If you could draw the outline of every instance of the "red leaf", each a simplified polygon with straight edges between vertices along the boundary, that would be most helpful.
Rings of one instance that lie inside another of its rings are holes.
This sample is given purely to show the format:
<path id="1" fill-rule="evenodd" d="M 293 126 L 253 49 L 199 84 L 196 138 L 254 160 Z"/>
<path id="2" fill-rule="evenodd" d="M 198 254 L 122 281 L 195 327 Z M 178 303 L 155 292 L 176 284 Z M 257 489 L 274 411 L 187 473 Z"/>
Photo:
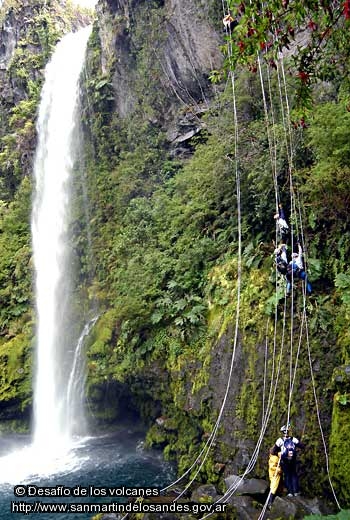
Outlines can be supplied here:
<path id="1" fill-rule="evenodd" d="M 346 20 L 349 20 L 350 18 L 350 0 L 345 0 L 343 6 L 343 13 L 345 17 Z"/>

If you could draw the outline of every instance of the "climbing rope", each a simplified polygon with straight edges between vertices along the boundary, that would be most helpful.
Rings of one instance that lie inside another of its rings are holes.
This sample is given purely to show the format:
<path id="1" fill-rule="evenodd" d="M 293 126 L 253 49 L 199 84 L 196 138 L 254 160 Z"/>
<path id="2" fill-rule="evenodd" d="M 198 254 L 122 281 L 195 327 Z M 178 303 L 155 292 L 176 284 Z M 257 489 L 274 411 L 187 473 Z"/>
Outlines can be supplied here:
<path id="1" fill-rule="evenodd" d="M 288 163 L 288 171 L 290 194 L 290 223 L 291 245 L 291 250 L 293 253 L 294 247 L 294 231 L 295 213 L 294 192 L 292 170 L 293 172 L 293 145 L 290 124 L 290 113 L 288 95 L 286 86 L 285 84 L 284 97 L 283 95 L 280 72 L 281 68 L 283 78 L 285 79 L 283 60 L 281 56 L 276 65 L 277 72 L 278 90 L 282 122 L 284 131 L 284 140 Z M 287 410 L 287 417 L 286 424 L 290 424 L 290 413 L 292 397 L 293 381 L 293 359 L 294 319 L 294 293 L 293 289 L 294 285 L 294 272 L 292 269 L 291 276 L 291 287 L 290 310 L 290 341 L 289 364 L 289 390 Z"/>
<path id="2" fill-rule="evenodd" d="M 271 84 L 271 80 L 268 67 L 266 67 L 268 84 L 269 99 L 271 110 L 271 118 L 274 153 L 274 161 L 272 161 L 273 181 L 274 181 L 276 205 L 276 213 L 278 213 L 278 206 L 280 201 L 277 174 L 277 141 L 274 128 L 275 124 L 274 107 Z M 284 105 L 282 97 L 282 91 L 279 87 L 282 120 L 286 138 L 285 141 L 289 167 L 289 175 L 291 190 L 293 194 L 293 188 L 292 171 L 293 167 L 292 156 L 292 140 L 291 133 L 286 131 L 287 126 L 288 126 L 284 112 Z M 288 408 L 287 415 L 287 425 L 289 421 L 291 403 L 291 399 L 296 370 L 296 365 L 294 368 L 294 376 L 293 373 L 293 336 L 291 336 L 290 363 L 290 387 Z M 260 57 L 258 53 L 257 59 L 264 105 L 265 119 L 269 126 L 269 121 L 265 91 Z M 292 241 L 293 239 L 293 217 L 291 220 L 291 227 Z M 291 309 L 291 316 L 293 320 L 293 309 L 294 305 L 292 300 Z M 288 102 L 287 91 L 285 91 L 286 97 L 286 102 L 289 106 Z M 276 245 L 278 232 L 276 224 Z M 277 321 L 277 307 L 276 305 L 275 315 Z M 291 334 L 293 331 L 293 321 L 291 324 Z M 276 284 L 276 304 L 277 302 L 277 286 Z M 301 342 L 301 336 L 299 341 L 299 348 Z M 276 278 L 277 276 L 277 265 L 276 267 Z M 275 332 L 277 329 L 277 325 L 276 323 Z M 284 321 L 285 319 L 285 310 L 284 312 Z"/>
<path id="3" fill-rule="evenodd" d="M 237 112 L 234 73 L 230 71 L 233 102 L 234 128 L 234 160 L 229 158 L 234 165 L 236 184 L 237 213 L 238 227 L 238 247 L 237 270 L 237 300 L 236 313 L 235 330 L 233 342 L 233 348 L 231 358 L 230 369 L 225 392 L 217 420 L 211 433 L 204 447 L 194 463 L 176 482 L 177 483 L 192 470 L 195 465 L 200 461 L 200 463 L 191 479 L 186 485 L 184 489 L 175 500 L 176 502 L 184 494 L 194 481 L 204 464 L 207 458 L 211 448 L 215 440 L 216 436 L 226 404 L 231 384 L 238 339 L 240 312 L 241 284 L 242 266 L 242 247 L 241 208 L 240 177 L 238 165 L 238 129 Z M 175 484 L 172 484 L 161 491 L 164 491 Z"/>
<path id="4" fill-rule="evenodd" d="M 219 499 L 218 502 L 223 502 L 228 500 L 235 492 L 238 488 L 241 483 L 247 475 L 251 472 L 255 465 L 259 454 L 262 442 L 264 438 L 274 404 L 277 391 L 280 372 L 283 356 L 283 343 L 281 343 L 281 350 L 279 358 L 279 362 L 277 372 L 275 379 L 271 378 L 271 393 L 266 411 L 264 418 L 263 423 L 260 434 L 251 458 L 243 474 L 238 477 L 240 478 L 230 486 L 224 495 L 224 496 Z"/>
<path id="5" fill-rule="evenodd" d="M 309 337 L 306 303 L 307 279 L 303 283 L 302 287 L 303 303 L 302 316 L 297 353 L 294 369 L 294 375 L 291 383 L 288 410 L 288 416 L 287 425 L 289 421 L 291 398 L 295 382 L 303 329 L 305 329 L 306 340 L 311 379 L 316 410 L 320 432 L 325 454 L 326 465 L 326 469 L 329 482 L 337 507 L 341 509 L 339 502 L 337 498 L 331 478 L 329 468 L 329 460 L 325 438 L 322 426 L 313 370 Z M 296 204 L 295 190 L 293 184 L 292 174 L 293 164 L 293 142 L 292 138 L 290 110 L 284 66 L 283 65 L 283 56 L 280 60 L 287 116 L 287 122 L 288 131 L 286 134 L 286 148 L 288 148 L 287 139 L 289 142 L 289 165 L 290 179 L 291 201 L 291 209 L 295 218 L 295 222 L 297 227 L 297 234 L 301 243 L 304 259 L 304 266 L 306 270 L 307 247 L 306 246 L 301 211 L 301 204 L 299 194 L 297 191 L 297 202 Z M 279 92 L 281 93 L 280 77 L 278 73 Z M 282 109 L 282 117 L 285 117 Z M 285 121 L 283 126 L 286 128 Z M 292 226 L 294 220 L 292 217 Z M 281 105 L 283 108 L 283 101 Z M 293 233 L 290 235 L 293 237 Z"/>
<path id="6" fill-rule="evenodd" d="M 265 414 L 265 401 L 266 395 L 265 397 L 266 389 L 267 370 L 268 354 L 268 333 L 269 319 L 267 319 L 266 329 L 265 340 L 264 364 L 263 388 L 262 405 L 262 425 L 263 425 Z"/>
<path id="7" fill-rule="evenodd" d="M 305 279 L 305 283 L 303 286 L 303 316 L 305 323 L 305 330 L 307 350 L 310 373 L 317 417 L 319 427 L 323 446 L 325 455 L 326 467 L 327 476 L 332 493 L 336 504 L 339 510 L 342 510 L 336 494 L 332 481 L 330 474 L 329 462 L 329 458 L 325 436 L 323 430 L 319 406 L 316 389 L 315 379 L 313 370 L 309 335 L 307 315 L 306 302 L 306 288 L 307 282 Z M 303 229 L 301 212 L 299 212 L 300 230 L 302 243 L 303 245 L 303 251 L 305 246 L 304 231 Z M 301 207 L 300 200 L 298 198 L 299 206 L 299 210 Z"/>
<path id="8" fill-rule="evenodd" d="M 279 194 L 277 178 L 277 146 L 276 137 L 274 131 L 274 118 L 272 113 L 272 139 L 270 132 L 270 124 L 264 84 L 261 62 L 259 54 L 257 54 L 257 59 L 259 74 L 263 102 L 265 121 L 266 130 L 268 141 L 272 174 L 275 193 L 275 203 L 276 207 L 275 212 L 278 213 L 279 199 Z M 276 233 L 277 231 L 277 222 L 276 224 Z M 277 237 L 276 239 L 276 245 L 277 243 Z M 269 104 L 272 106 L 272 103 Z"/>
<path id="9" fill-rule="evenodd" d="M 268 420 L 271 414 L 272 408 L 277 387 L 277 378 L 275 384 L 274 391 L 272 392 L 273 384 L 272 386 L 273 378 L 272 374 L 271 381 L 270 394 L 269 399 L 273 392 L 273 398 L 270 402 L 266 410 L 266 414 L 263 413 L 262 427 L 259 438 L 251 459 L 244 473 L 233 485 L 229 487 L 225 494 L 218 502 L 229 499 L 236 490 L 243 479 L 253 468 L 256 462 L 260 448 L 267 426 Z M 269 131 L 269 124 L 266 99 L 265 93 L 263 85 L 261 66 L 259 58 L 259 69 L 262 87 L 265 116 L 269 146 L 272 169 L 274 181 L 276 197 L 276 206 L 278 209 L 278 188 L 276 180 L 276 145 L 274 140 L 274 147 L 271 143 L 271 137 Z M 282 362 L 282 356 L 281 354 L 280 359 L 279 370 Z M 276 334 L 274 334 L 274 346 L 276 343 Z M 275 324 L 277 319 L 276 313 L 277 309 L 275 311 Z"/>
<path id="10" fill-rule="evenodd" d="M 229 158 L 234 165 L 236 184 L 237 212 L 238 228 L 238 247 L 237 270 L 237 299 L 235 329 L 233 343 L 233 348 L 231 358 L 230 368 L 225 392 L 216 422 L 203 448 L 193 463 L 180 477 L 170 484 L 162 489 L 161 492 L 164 492 L 177 484 L 187 476 L 198 463 L 200 463 L 191 479 L 187 484 L 182 492 L 178 495 L 174 501 L 179 500 L 191 485 L 202 468 L 207 458 L 211 448 L 215 440 L 216 436 L 226 404 L 231 384 L 233 371 L 238 339 L 240 312 L 241 283 L 242 265 L 242 246 L 241 207 L 240 178 L 238 164 L 238 132 L 237 113 L 234 74 L 230 72 L 233 102 L 234 126 L 234 160 Z"/>
<path id="11" fill-rule="evenodd" d="M 321 419 L 319 405 L 317 396 L 316 389 L 314 374 L 312 364 L 311 350 L 310 345 L 308 329 L 307 320 L 305 320 L 306 324 L 306 339 L 309 365 L 310 369 L 310 373 L 312 384 L 314 398 L 317 417 L 321 436 L 324 449 L 326 464 L 326 469 L 329 482 L 332 493 L 337 506 L 341 511 L 341 507 L 337 498 L 335 491 L 330 474 L 329 463 L 329 458 L 324 434 Z M 306 309 L 304 312 L 306 313 Z"/>
<path id="12" fill-rule="evenodd" d="M 323 443 L 325 448 L 327 472 L 331 488 L 336 502 L 340 509 L 339 503 L 336 497 L 329 473 L 329 466 L 327 450 L 321 423 L 312 369 L 311 357 L 308 336 L 306 308 L 306 284 L 303 283 L 303 308 L 300 326 L 298 343 L 296 353 L 293 352 L 294 328 L 294 311 L 293 290 L 291 296 L 291 314 L 290 337 L 290 347 L 289 390 L 287 414 L 287 425 L 290 421 L 290 414 L 292 398 L 300 356 L 301 347 L 305 328 L 307 337 L 310 368 L 318 419 Z M 290 110 L 284 70 L 282 59 L 281 66 L 283 81 L 285 101 L 287 116 L 285 116 L 280 79 L 279 76 L 279 91 L 281 99 L 281 111 L 285 135 L 286 151 L 288 159 L 288 167 L 291 203 L 291 224 L 292 252 L 293 250 L 294 223 L 299 237 L 298 226 L 300 230 L 300 240 L 304 254 L 306 253 L 301 214 L 301 207 L 299 197 L 296 203 L 292 172 L 293 172 L 294 150 L 291 128 Z M 229 499 L 238 487 L 241 480 L 232 485 L 225 494 L 217 502 L 222 502 Z M 271 492 L 270 492 L 259 518 L 263 518 L 266 511 Z M 268 413 L 265 414 L 265 387 L 266 383 L 264 374 L 263 407 L 263 415 L 268 416 Z M 267 342 L 265 348 L 265 374 L 266 368 Z M 278 186 L 276 181 L 276 200 L 278 202 Z M 258 69 L 262 80 L 261 65 Z M 269 145 L 271 142 L 271 137 L 268 132 Z M 212 515 L 208 514 L 200 520 L 202 520 Z M 248 467 L 241 478 L 247 474 Z M 266 97 L 264 100 L 264 108 L 266 105 Z M 251 460 L 254 464 L 254 455 Z M 292 275 L 292 288 L 293 286 L 293 273 Z M 281 363 L 282 355 L 279 359 Z M 259 445 L 260 438 L 257 445 Z"/>
<path id="13" fill-rule="evenodd" d="M 275 120 L 273 108 L 273 99 L 271 85 L 271 80 L 268 67 L 266 67 L 267 72 L 269 99 L 271 110 L 271 119 L 273 142 L 273 160 L 271 160 L 274 186 L 275 190 L 276 212 L 277 214 L 279 211 L 279 200 L 280 202 L 277 174 L 277 141 L 274 129 L 275 124 Z M 290 351 L 290 385 L 287 418 L 287 425 L 290 421 L 289 420 L 293 386 L 292 382 L 295 375 L 293 377 L 293 308 L 294 304 L 292 293 L 291 316 L 291 337 L 290 342 L 291 346 Z M 264 108 L 265 118 L 268 135 L 270 135 L 269 128 L 269 120 L 266 97 L 260 57 L 258 52 L 257 54 L 257 60 L 261 86 Z M 290 184 L 292 187 L 292 154 L 291 150 L 292 144 L 291 137 L 289 140 L 289 148 L 288 145 L 287 133 L 285 130 L 286 140 L 286 151 L 288 159 Z M 283 105 L 282 94 L 280 89 L 280 97 L 282 118 L 285 129 L 286 119 L 284 114 Z M 276 284 L 276 304 L 275 315 L 277 318 L 277 296 L 278 288 Z M 276 222 L 276 238 L 275 242 L 277 245 L 278 239 L 278 226 Z M 291 233 L 293 238 L 293 219 L 291 219 Z M 272 147 L 271 140 L 271 136 L 269 142 L 269 146 Z M 293 284 L 293 271 L 292 273 L 292 286 Z M 276 279 L 277 277 L 277 265 L 276 267 Z M 277 323 L 275 329 L 277 331 Z"/>
<path id="14" fill-rule="evenodd" d="M 228 500 L 235 492 L 243 479 L 254 466 L 258 455 L 260 446 L 266 429 L 268 420 L 271 414 L 272 408 L 274 403 L 283 355 L 284 338 L 286 318 L 286 290 L 285 297 L 283 319 L 282 341 L 281 352 L 279 359 L 278 372 L 272 398 L 270 404 L 266 411 L 262 426 L 262 431 L 252 457 L 244 473 L 226 492 L 217 502 L 223 502 Z M 291 327 L 291 341 L 290 364 L 290 386 L 288 403 L 287 424 L 289 423 L 291 403 L 300 351 L 303 327 L 303 320 L 300 329 L 297 354 L 293 369 L 293 298 L 292 295 L 291 318 L 292 316 Z M 292 198 L 291 205 L 295 212 L 295 204 L 293 196 L 292 163 L 292 143 L 291 138 L 289 140 L 290 146 L 288 146 L 288 141 L 286 138 L 286 148 L 289 165 L 289 174 Z M 275 167 L 276 161 L 276 153 L 275 136 L 273 133 L 274 145 L 274 154 L 270 153 L 270 157 L 275 159 L 271 161 L 275 187 L 276 199 L 276 206 L 278 207 L 279 196 L 278 195 L 277 172 Z M 270 492 L 259 518 L 263 518 L 266 511 L 271 492 Z M 274 345 L 276 342 L 277 314 L 277 304 L 275 310 L 275 324 Z M 264 93 L 264 87 L 262 77 L 260 59 L 259 62 L 259 67 L 262 89 Z M 284 119 L 284 127 L 287 136 L 283 104 L 282 100 L 282 112 Z M 263 95 L 264 103 L 264 107 L 267 111 L 266 97 Z M 268 134 L 269 146 L 271 146 L 271 138 Z M 271 85 L 269 80 L 269 90 L 271 98 Z M 207 518 L 212 515 L 208 514 L 201 519 Z M 293 222 L 292 224 L 292 238 L 293 236 Z M 268 123 L 268 118 L 265 113 L 266 120 Z M 274 380 L 272 376 L 271 383 Z"/>
<path id="15" fill-rule="evenodd" d="M 271 137 L 269 131 L 269 122 L 267 110 L 267 106 L 260 60 L 258 55 L 258 60 L 259 72 L 262 89 L 266 124 L 267 126 L 267 132 L 270 150 L 270 155 L 272 167 L 276 198 L 276 208 L 278 211 L 278 204 L 279 200 L 277 179 L 276 162 L 276 153 L 275 136 L 273 133 L 274 143 L 273 154 L 271 151 Z M 294 366 L 294 375 L 293 372 L 293 351 L 292 347 L 293 343 L 293 335 L 291 335 L 291 344 L 290 367 L 290 387 L 288 407 L 288 418 L 287 425 L 289 421 L 291 401 L 297 366 L 297 361 L 299 357 L 301 341 L 302 336 L 300 333 L 297 355 L 297 359 Z M 233 484 L 230 488 L 220 500 L 220 501 L 227 500 L 234 492 L 237 488 L 240 482 Z M 289 158 L 289 165 L 290 183 L 292 187 L 292 151 L 288 155 L 288 145 L 287 148 L 287 154 Z M 244 474 L 243 478 L 249 470 L 249 466 L 256 463 L 253 457 Z M 262 438 L 258 440 L 257 448 L 261 443 Z M 270 83 L 269 81 L 269 92 L 271 92 Z M 277 310 L 276 308 L 275 313 L 277 319 Z M 268 501 L 265 505 L 264 514 Z M 291 330 L 293 333 L 293 326 L 291 326 Z M 293 200 L 290 207 L 293 207 Z M 279 360 L 282 361 L 282 355 Z M 266 414 L 266 418 L 270 415 Z M 284 320 L 285 318 L 285 311 L 284 313 Z M 292 149 L 290 145 L 290 151 Z M 293 193 L 292 189 L 290 193 Z M 302 334 L 302 326 L 301 328 L 301 332 Z M 257 456 L 258 449 L 256 453 Z M 292 311 L 291 315 L 293 315 Z M 292 310 L 293 312 L 293 305 Z"/>
<path id="16" fill-rule="evenodd" d="M 200 462 L 195 474 L 182 492 L 175 500 L 179 499 L 191 485 L 203 466 L 216 437 L 226 403 L 231 383 L 238 338 L 240 314 L 241 278 L 242 273 L 241 210 L 240 178 L 238 164 L 238 135 L 237 112 L 235 92 L 235 79 L 232 70 L 230 76 L 233 96 L 234 116 L 234 158 L 233 162 L 236 181 L 238 232 L 237 289 L 237 304 L 234 341 L 229 374 L 225 393 L 216 423 L 205 445 L 191 467 L 180 477 L 174 482 L 160 491 L 164 492 L 175 485 L 191 472 L 194 467 Z M 275 365 L 276 350 L 277 344 L 276 336 L 278 318 L 277 311 L 277 297 L 276 301 L 272 363 L 269 395 L 266 400 L 267 382 L 268 352 L 269 348 L 268 337 L 269 321 L 266 326 L 263 393 L 262 420 L 261 431 L 251 459 L 245 471 L 216 503 L 227 501 L 235 492 L 243 479 L 253 468 L 256 462 L 271 414 L 275 400 L 284 352 L 284 343 L 286 328 L 286 314 L 287 300 L 285 291 L 281 348 L 277 369 Z M 289 389 L 287 415 L 287 425 L 290 421 L 290 412 L 304 330 L 306 331 L 310 368 L 316 406 L 322 438 L 325 447 L 327 470 L 331 487 L 339 508 L 339 504 L 336 498 L 329 474 L 328 456 L 321 423 L 314 381 L 308 335 L 306 308 L 306 290 L 303 285 L 303 310 L 296 353 L 294 351 L 294 316 L 293 312 L 294 304 L 293 290 L 291 293 L 290 353 L 289 364 Z M 284 101 L 283 97 L 281 80 L 278 68 L 278 79 L 282 118 L 285 135 L 285 142 L 288 161 L 288 169 L 290 189 L 291 224 L 292 250 L 293 246 L 294 224 L 301 229 L 301 240 L 304 245 L 300 208 L 300 203 L 298 199 L 298 214 L 293 183 L 293 145 L 290 121 L 290 112 L 283 65 L 282 61 L 280 65 L 284 84 Z M 271 164 L 275 189 L 276 211 L 278 211 L 279 199 L 277 176 L 277 140 L 274 131 L 275 120 L 272 113 L 272 131 L 269 130 L 269 121 L 260 60 L 258 58 L 260 80 L 263 88 L 263 97 Z M 266 511 L 268 499 L 260 515 L 259 519 L 263 518 Z M 272 97 L 270 79 L 268 79 L 270 96 Z M 229 40 L 228 46 L 232 56 L 231 42 Z M 200 520 L 207 518 L 212 514 L 208 514 Z M 277 278 L 276 280 L 276 294 L 277 292 Z"/>
<path id="17" fill-rule="evenodd" d="M 266 429 L 268 420 L 270 416 L 272 408 L 273 400 L 275 395 L 275 391 L 273 391 L 273 375 L 272 373 L 268 405 L 266 409 L 266 414 L 263 414 L 264 419 L 262 422 L 262 426 L 259 438 L 256 446 L 251 460 L 247 467 L 247 468 L 243 475 L 241 475 L 240 480 L 241 481 L 247 473 L 251 471 L 254 466 L 256 462 L 259 451 Z M 270 154 L 272 165 L 272 169 L 274 173 L 276 170 L 273 159 L 276 157 L 276 153 L 273 150 Z M 226 493 L 232 492 L 233 489 L 239 485 L 238 481 L 236 485 L 232 486 Z M 264 105 L 267 115 L 267 110 L 266 97 L 264 97 Z M 272 150 L 271 140 L 268 135 L 270 150 Z M 276 345 L 276 336 L 274 333 L 274 349 Z M 238 129 L 237 119 L 236 115 L 236 123 L 235 128 Z M 233 73 L 231 73 L 231 80 L 234 81 Z M 232 55 L 232 48 L 230 50 L 229 56 Z M 275 384 L 275 390 L 277 387 L 277 381 Z M 273 398 L 271 403 L 271 394 Z M 231 40 L 229 45 L 232 45 Z M 233 93 L 234 91 L 234 84 L 233 86 Z M 280 364 L 281 362 L 282 356 L 280 359 Z M 274 370 L 274 364 L 273 366 L 273 372 Z M 227 497 L 227 494 L 224 495 Z M 235 114 L 237 113 L 235 110 Z"/>

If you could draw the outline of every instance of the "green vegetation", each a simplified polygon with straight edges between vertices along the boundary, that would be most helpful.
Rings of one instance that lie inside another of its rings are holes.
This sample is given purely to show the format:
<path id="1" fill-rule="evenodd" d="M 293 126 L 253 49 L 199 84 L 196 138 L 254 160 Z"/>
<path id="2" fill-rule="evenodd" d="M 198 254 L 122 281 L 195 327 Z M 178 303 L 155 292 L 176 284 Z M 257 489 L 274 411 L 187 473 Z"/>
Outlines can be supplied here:
<path id="1" fill-rule="evenodd" d="M 88 65 L 86 123 L 91 132 L 88 165 L 89 198 L 91 202 L 94 282 L 91 287 L 106 311 L 88 351 L 90 396 L 103 380 L 127 385 L 133 397 L 132 403 L 150 425 L 147 440 L 149 445 L 162 447 L 166 456 L 177 460 L 180 471 L 185 470 L 201 450 L 215 422 L 220 401 L 211 396 L 224 392 L 225 376 L 217 388 L 212 367 L 218 350 L 221 363 L 229 364 L 237 309 L 237 272 L 238 230 L 235 173 L 231 155 L 234 149 L 233 102 L 230 90 L 222 94 L 219 103 L 201 119 L 206 128 L 186 144 L 189 153 L 183 157 L 172 153 L 160 121 L 172 100 L 168 90 L 164 95 L 156 59 L 152 62 L 152 49 L 162 44 L 161 37 L 148 31 L 148 22 L 161 19 L 162 9 L 149 9 L 143 26 L 132 27 L 132 76 L 135 82 L 132 116 L 126 120 L 114 111 L 113 85 L 116 65 L 112 53 L 101 76 L 101 43 L 96 26 L 91 40 Z M 247 360 L 238 364 L 240 375 L 231 397 L 230 414 L 220 429 L 217 447 L 201 470 L 200 478 L 218 481 L 220 476 L 214 469 L 216 463 L 228 463 L 239 451 L 229 446 L 256 437 L 262 409 L 261 399 L 265 343 L 268 342 L 267 371 L 271 375 L 273 351 L 276 347 L 275 367 L 282 362 L 277 402 L 273 409 L 262 451 L 266 452 L 273 442 L 288 405 L 290 333 L 290 305 L 287 311 L 284 349 L 280 355 L 283 319 L 283 280 L 277 280 L 278 291 L 276 296 L 273 254 L 275 197 L 266 124 L 258 75 L 240 70 L 236 80 L 237 108 L 239 123 L 239 168 L 241 183 L 242 234 L 242 276 L 238 355 Z M 330 435 L 334 388 L 331 379 L 333 368 L 348 361 L 347 292 L 349 285 L 346 261 L 349 251 L 346 229 L 348 220 L 346 208 L 349 189 L 347 175 L 349 131 L 345 79 L 332 84 L 319 83 L 313 92 L 314 106 L 306 128 L 292 128 L 294 155 L 294 184 L 302 214 L 309 272 L 315 294 L 307 302 L 310 348 L 318 397 L 326 435 Z M 320 439 L 304 331 L 300 347 L 291 414 L 296 436 L 301 434 L 308 448 L 301 456 L 304 472 L 302 485 L 314 493 L 329 493 L 322 443 Z M 278 94 L 278 79 L 273 70 L 269 73 L 273 92 L 274 124 L 269 130 L 278 143 L 275 163 L 281 201 L 290 215 L 289 177 L 282 109 Z M 296 357 L 299 328 L 302 322 L 302 304 L 299 287 L 295 292 L 293 349 Z M 266 477 L 265 457 L 260 457 L 255 471 L 258 476 Z M 114 38 L 125 33 L 124 19 L 113 27 Z M 339 487 L 349 487 L 348 478 L 338 482 L 335 464 L 331 471 Z M 296 101 L 293 81 L 289 87 L 292 110 Z M 276 302 L 278 319 L 275 345 L 273 324 Z M 165 419 L 160 424 L 153 422 L 159 414 Z M 178 118 L 184 114 L 185 108 L 178 106 Z M 343 392 L 340 403 L 347 401 L 347 393 Z M 266 69 L 263 65 L 264 82 L 267 86 Z M 144 70 L 155 71 L 146 77 Z"/>
<path id="2" fill-rule="evenodd" d="M 236 2 L 230 0 L 226 3 L 238 24 L 226 38 L 230 46 L 223 46 L 223 51 L 227 54 L 225 70 L 230 70 L 240 64 L 253 71 L 257 70 L 257 53 L 272 71 L 278 68 L 278 62 L 281 52 L 291 57 L 290 65 L 287 70 L 288 76 L 294 76 L 297 81 L 295 93 L 298 102 L 306 109 L 312 109 L 312 87 L 320 81 L 330 81 L 337 86 L 344 81 L 344 75 L 349 71 L 349 43 L 348 34 L 350 23 L 350 5 L 348 0 L 341 2 L 310 0 L 284 0 L 280 2 L 269 2 L 264 5 L 259 2 Z M 221 73 L 215 70 L 212 77 L 217 80 Z"/>
<path id="3" fill-rule="evenodd" d="M 9 57 L 3 82 L 6 88 L 0 99 L 1 116 L 0 141 L 0 169 L 2 173 L 0 180 L 0 191 L 2 200 L 11 200 L 24 175 L 28 175 L 31 170 L 36 141 L 35 123 L 38 105 L 43 78 L 43 70 L 57 42 L 63 34 L 70 31 L 79 14 L 79 10 L 70 4 L 65 8 L 56 0 L 24 3 L 18 0 L 5 1 L 0 11 L 0 19 L 18 24 L 18 30 L 12 35 L 13 41 L 8 46 L 13 45 L 13 51 Z"/>
<path id="4" fill-rule="evenodd" d="M 79 10 L 71 5 L 64 8 L 58 0 L 49 1 L 24 2 L 17 0 L 6 0 L 0 10 L 0 21 L 12 28 L 12 32 L 3 30 L 4 44 L 10 50 L 6 70 L 2 71 L 0 103 L 0 243 L 0 350 L 1 401 L 17 408 L 19 413 L 25 410 L 31 400 L 31 349 L 33 333 L 33 300 L 32 293 L 33 273 L 30 228 L 30 219 L 32 192 L 31 174 L 36 143 L 36 135 L 35 124 L 43 79 L 44 68 L 57 42 L 62 35 L 72 29 L 72 24 L 83 23 L 83 19 Z"/>
<path id="5" fill-rule="evenodd" d="M 318 520 L 322 518 L 322 519 L 331 520 L 349 520 L 350 516 L 350 510 L 341 510 L 338 514 L 332 515 L 323 516 L 317 515 L 309 515 L 305 517 L 304 516 L 304 520 Z"/>
<path id="6" fill-rule="evenodd" d="M 31 268 L 30 263 L 31 253 L 30 246 L 30 231 L 29 227 L 30 219 L 31 184 L 28 178 L 25 178 L 16 194 L 14 201 L 9 204 L 2 202 L 0 217 L 0 245 L 2 253 L 0 259 L 0 296 L 2 304 L 0 312 L 0 329 L 2 336 L 12 337 L 19 333 L 28 319 L 29 305 L 31 298 Z"/>
<path id="7" fill-rule="evenodd" d="M 157 30 L 167 15 L 159 2 L 140 4 L 141 25 L 119 13 L 104 16 L 108 34 L 100 34 L 96 23 L 89 44 L 83 112 L 86 140 L 85 161 L 90 221 L 82 224 L 79 208 L 75 207 L 77 236 L 75 247 L 81 255 L 80 291 L 99 304 L 101 315 L 88 341 L 88 397 L 99 421 L 114 422 L 122 406 L 137 410 L 149 426 L 146 444 L 163 448 L 167 458 L 176 460 L 181 472 L 194 461 L 213 429 L 224 393 L 234 345 L 237 352 L 234 378 L 216 444 L 197 478 L 219 483 L 221 467 L 243 466 L 242 454 L 250 454 L 259 434 L 257 426 L 261 424 L 264 367 L 268 392 L 279 363 L 281 367 L 277 396 L 261 451 L 266 454 L 287 415 L 290 365 L 297 366 L 291 412 L 294 434 L 302 437 L 308 449 L 300 456 L 304 470 L 302 485 L 312 494 L 330 496 L 310 374 L 308 345 L 325 435 L 330 444 L 331 470 L 336 489 L 345 505 L 350 501 L 350 479 L 346 472 L 344 448 L 350 440 L 349 419 L 350 392 L 345 369 L 349 360 L 350 274 L 348 264 L 349 252 L 349 103 L 347 74 L 336 75 L 332 83 L 307 84 L 314 102 L 305 127 L 290 128 L 294 154 L 293 178 L 298 211 L 294 223 L 305 239 L 308 271 L 313 285 L 313 295 L 307 299 L 308 344 L 306 338 L 300 285 L 296 284 L 294 306 L 283 307 L 284 279 L 277 278 L 273 266 L 275 193 L 259 74 L 238 68 L 235 88 L 239 126 L 238 148 L 242 221 L 242 266 L 238 266 L 238 227 L 232 90 L 220 88 L 212 107 L 194 116 L 196 107 L 180 103 L 165 81 L 156 50 L 164 44 L 164 32 Z M 26 145 L 32 152 L 35 140 L 34 121 L 42 77 L 33 78 L 25 67 L 39 71 L 47 56 L 27 53 L 18 48 L 11 72 L 27 94 L 8 110 L 0 148 L 1 179 L 4 196 L 0 208 L 0 298 L 0 374 L 4 383 L 2 399 L 27 399 L 32 316 L 30 236 L 28 227 L 31 186 L 21 159 Z M 270 133 L 278 143 L 274 162 L 281 201 L 289 217 L 291 213 L 289 167 L 285 141 L 285 108 L 280 105 L 277 73 L 272 65 L 268 75 L 264 64 L 263 79 L 275 94 L 269 101 Z M 170 118 L 181 120 L 191 114 L 202 129 L 177 148 L 169 143 L 167 132 Z M 38 15 L 41 28 L 31 43 L 49 54 L 56 36 L 42 27 L 43 13 Z M 298 108 L 295 80 L 288 83 L 292 111 Z M 260 456 L 254 472 L 266 478 L 266 456 Z M 119 44 L 127 49 L 128 64 L 114 51 Z M 239 331 L 235 344 L 238 288 L 240 292 Z M 89 226 L 92 251 L 80 235 Z M 235 64 L 250 61 L 248 55 L 235 54 Z M 122 67 L 125 90 L 118 82 L 118 67 Z M 258 39 L 249 52 L 254 53 L 265 28 L 261 25 Z M 246 10 L 242 23 L 247 23 L 254 5 Z M 127 404 L 120 398 L 127 387 Z M 237 283 L 239 268 L 242 272 L 240 288 Z"/>

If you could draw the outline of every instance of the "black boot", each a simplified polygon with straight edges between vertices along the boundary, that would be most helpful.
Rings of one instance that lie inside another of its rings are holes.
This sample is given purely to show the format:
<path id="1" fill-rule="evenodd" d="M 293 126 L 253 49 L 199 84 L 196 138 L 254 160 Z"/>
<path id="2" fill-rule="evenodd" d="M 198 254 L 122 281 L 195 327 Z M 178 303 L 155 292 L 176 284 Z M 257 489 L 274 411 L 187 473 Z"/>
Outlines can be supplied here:
<path id="1" fill-rule="evenodd" d="M 276 495 L 271 493 L 270 496 L 269 501 L 267 507 L 270 511 L 271 508 Z"/>

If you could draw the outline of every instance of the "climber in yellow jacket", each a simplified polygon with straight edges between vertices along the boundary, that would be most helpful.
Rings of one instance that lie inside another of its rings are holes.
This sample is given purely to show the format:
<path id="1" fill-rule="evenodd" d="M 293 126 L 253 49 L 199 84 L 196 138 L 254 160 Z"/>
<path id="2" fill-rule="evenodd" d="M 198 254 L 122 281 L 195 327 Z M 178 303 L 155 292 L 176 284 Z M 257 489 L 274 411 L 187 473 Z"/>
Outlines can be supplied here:
<path id="1" fill-rule="evenodd" d="M 270 485 L 270 495 L 269 506 L 271 506 L 276 496 L 279 487 L 281 482 L 282 473 L 282 469 L 280 465 L 280 460 L 281 452 L 276 445 L 270 449 L 270 453 L 268 462 Z"/>

